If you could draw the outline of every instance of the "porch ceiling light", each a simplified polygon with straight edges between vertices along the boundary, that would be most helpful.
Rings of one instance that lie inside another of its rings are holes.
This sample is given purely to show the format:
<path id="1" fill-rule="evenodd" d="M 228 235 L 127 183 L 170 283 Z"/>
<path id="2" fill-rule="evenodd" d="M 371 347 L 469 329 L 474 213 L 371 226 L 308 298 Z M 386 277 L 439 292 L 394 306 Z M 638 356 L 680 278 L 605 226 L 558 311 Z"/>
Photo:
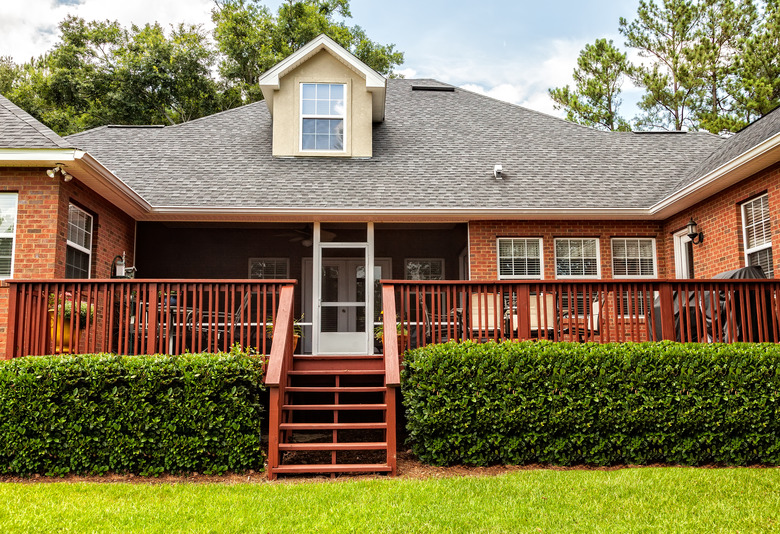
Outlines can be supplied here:
<path id="1" fill-rule="evenodd" d="M 692 218 L 687 225 L 687 234 L 693 244 L 697 245 L 703 243 L 703 232 L 700 232 L 698 228 L 697 224 Z"/>

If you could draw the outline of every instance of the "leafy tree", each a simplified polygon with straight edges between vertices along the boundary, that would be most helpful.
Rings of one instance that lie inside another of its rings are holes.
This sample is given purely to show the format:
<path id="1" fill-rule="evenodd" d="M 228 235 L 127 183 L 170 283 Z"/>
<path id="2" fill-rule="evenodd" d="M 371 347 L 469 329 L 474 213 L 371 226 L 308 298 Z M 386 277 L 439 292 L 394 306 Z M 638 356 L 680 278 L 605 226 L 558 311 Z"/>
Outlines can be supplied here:
<path id="1" fill-rule="evenodd" d="M 574 91 L 567 85 L 561 88 L 549 89 L 549 95 L 555 101 L 555 109 L 565 109 L 567 120 L 581 124 L 611 131 L 630 131 L 630 124 L 618 114 L 618 108 L 622 102 L 619 97 L 623 81 L 632 69 L 625 53 L 620 52 L 611 40 L 597 39 L 594 44 L 587 44 L 578 57 L 578 68 L 574 69 L 573 76 L 575 83 Z"/>
<path id="2" fill-rule="evenodd" d="M 640 0 L 636 19 L 630 22 L 621 17 L 618 30 L 626 37 L 628 46 L 638 49 L 640 56 L 649 60 L 649 64 L 645 63 L 636 66 L 634 73 L 635 83 L 645 88 L 645 93 L 638 105 L 646 114 L 642 121 L 645 126 L 679 130 L 685 126 L 696 127 L 691 116 L 697 93 L 703 84 L 701 66 L 688 52 L 693 46 L 701 14 L 698 4 L 691 0 L 663 0 L 660 7 L 652 0 Z"/>
<path id="3" fill-rule="evenodd" d="M 348 26 L 342 21 L 337 21 L 337 17 L 345 19 L 351 17 L 348 0 L 288 0 L 281 5 L 275 15 L 257 0 L 217 0 L 212 16 L 215 26 L 214 36 L 223 58 L 219 66 L 220 74 L 231 89 L 237 91 L 246 102 L 263 99 L 257 81 L 262 73 L 322 33 L 327 35 L 343 46 L 372 68 L 385 75 L 392 75 L 393 68 L 403 63 L 403 53 L 396 51 L 394 45 L 381 45 L 369 39 L 363 29 L 358 26 Z"/>

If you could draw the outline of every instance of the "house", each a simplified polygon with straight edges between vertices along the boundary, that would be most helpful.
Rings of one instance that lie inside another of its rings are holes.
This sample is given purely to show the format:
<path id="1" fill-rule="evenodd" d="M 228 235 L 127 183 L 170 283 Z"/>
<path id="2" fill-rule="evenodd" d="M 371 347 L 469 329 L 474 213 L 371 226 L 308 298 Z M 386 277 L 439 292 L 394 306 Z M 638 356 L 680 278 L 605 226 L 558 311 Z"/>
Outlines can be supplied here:
<path id="1" fill-rule="evenodd" d="M 266 100 L 175 126 L 106 126 L 62 138 L 0 96 L 0 279 L 0 352 L 11 355 L 34 352 L 23 340 L 34 336 L 50 352 L 57 325 L 19 322 L 33 313 L 46 322 L 45 310 L 61 299 L 114 298 L 115 286 L 44 284 L 45 280 L 110 278 L 132 264 L 137 276 L 120 298 L 134 306 L 129 313 L 113 307 L 126 333 L 106 330 L 84 334 L 103 350 L 182 351 L 239 339 L 233 329 L 242 324 L 241 341 L 260 344 L 270 314 L 241 280 L 291 279 L 297 282 L 285 320 L 304 315 L 304 339 L 299 353 L 363 357 L 375 353 L 374 325 L 392 326 L 391 314 L 417 328 L 400 334 L 428 341 L 453 337 L 512 337 L 534 332 L 555 338 L 583 330 L 589 339 L 612 309 L 603 338 L 627 339 L 622 329 L 636 328 L 632 339 L 651 339 L 652 298 L 681 300 L 693 285 L 669 285 L 673 279 L 709 279 L 720 272 L 751 265 L 761 266 L 768 278 L 774 279 L 773 237 L 780 229 L 780 111 L 774 111 L 728 139 L 701 132 L 601 132 L 432 80 L 385 79 L 326 36 L 320 36 L 271 69 L 259 81 Z M 750 301 L 772 316 L 751 339 L 777 339 L 778 319 L 772 301 Z M 381 317 L 382 279 L 399 280 L 386 295 L 398 295 L 395 312 Z M 690 335 L 691 318 L 664 322 L 665 332 L 689 330 L 688 340 L 705 338 Z M 184 297 L 209 303 L 212 315 L 182 304 Z M 41 281 L 35 288 L 14 283 L 33 279 Z M 530 297 L 533 312 L 517 312 Z M 273 299 L 282 298 L 282 286 L 273 286 Z M 112 310 L 94 312 L 106 323 Z M 209 281 L 229 279 L 234 283 L 206 285 Z M 443 282 L 471 280 L 461 287 Z"/>

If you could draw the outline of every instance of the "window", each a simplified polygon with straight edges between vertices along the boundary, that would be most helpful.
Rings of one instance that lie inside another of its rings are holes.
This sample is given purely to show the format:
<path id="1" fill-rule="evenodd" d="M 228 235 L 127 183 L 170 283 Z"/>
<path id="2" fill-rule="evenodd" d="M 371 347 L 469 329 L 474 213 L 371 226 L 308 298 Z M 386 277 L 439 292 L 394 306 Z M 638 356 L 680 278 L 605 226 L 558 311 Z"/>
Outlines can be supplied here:
<path id="1" fill-rule="evenodd" d="M 599 249 L 598 239 L 592 238 L 585 239 L 555 239 L 555 248 L 556 278 L 600 278 Z"/>
<path id="2" fill-rule="evenodd" d="M 767 194 L 742 204 L 743 225 L 746 261 L 747 266 L 761 266 L 768 278 L 773 278 L 773 263 L 770 220 Z"/>
<path id="3" fill-rule="evenodd" d="M 249 278 L 256 279 L 289 279 L 289 260 L 286 258 L 249 258 Z"/>
<path id="4" fill-rule="evenodd" d="M 13 263 L 18 196 L 18 193 L 0 193 L 0 278 L 10 278 L 13 273 Z"/>
<path id="5" fill-rule="evenodd" d="M 536 238 L 498 238 L 498 274 L 500 279 L 519 278 L 542 278 L 542 239 Z"/>
<path id="6" fill-rule="evenodd" d="M 325 151 L 344 151 L 344 131 L 346 112 L 345 98 L 346 84 L 325 84 L 303 83 L 301 87 L 301 150 L 306 151 L 318 150 Z"/>
<path id="7" fill-rule="evenodd" d="M 612 243 L 613 276 L 616 278 L 652 278 L 657 276 L 656 271 L 656 254 L 655 239 L 649 238 L 635 239 L 613 238 Z"/>
<path id="8" fill-rule="evenodd" d="M 68 230 L 66 257 L 66 278 L 77 278 L 86 279 L 90 277 L 91 265 L 93 220 L 92 215 L 70 203 L 69 207 Z"/>
<path id="9" fill-rule="evenodd" d="M 411 258 L 405 260 L 405 279 L 410 280 L 444 280 L 444 260 L 440 258 L 432 259 Z"/>

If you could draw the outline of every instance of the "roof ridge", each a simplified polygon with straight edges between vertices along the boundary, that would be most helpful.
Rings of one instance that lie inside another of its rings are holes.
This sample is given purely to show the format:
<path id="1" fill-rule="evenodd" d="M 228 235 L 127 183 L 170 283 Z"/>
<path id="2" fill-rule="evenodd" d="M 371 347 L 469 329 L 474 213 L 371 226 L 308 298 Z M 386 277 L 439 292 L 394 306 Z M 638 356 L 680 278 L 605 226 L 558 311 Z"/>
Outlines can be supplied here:
<path id="1" fill-rule="evenodd" d="M 209 119 L 213 117 L 224 115 L 230 113 L 236 112 L 255 105 L 264 104 L 264 99 L 263 99 L 238 106 L 200 117 L 192 120 L 167 126 L 164 128 L 177 128 L 201 121 L 205 119 Z"/>
<path id="2" fill-rule="evenodd" d="M 14 103 L 4 95 L 0 94 L 0 105 L 18 119 L 23 122 L 31 128 L 37 133 L 60 148 L 72 148 L 67 143 L 64 138 L 36 119 L 30 114 Z"/>

